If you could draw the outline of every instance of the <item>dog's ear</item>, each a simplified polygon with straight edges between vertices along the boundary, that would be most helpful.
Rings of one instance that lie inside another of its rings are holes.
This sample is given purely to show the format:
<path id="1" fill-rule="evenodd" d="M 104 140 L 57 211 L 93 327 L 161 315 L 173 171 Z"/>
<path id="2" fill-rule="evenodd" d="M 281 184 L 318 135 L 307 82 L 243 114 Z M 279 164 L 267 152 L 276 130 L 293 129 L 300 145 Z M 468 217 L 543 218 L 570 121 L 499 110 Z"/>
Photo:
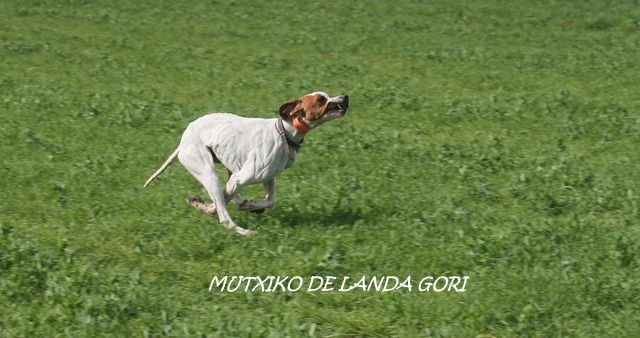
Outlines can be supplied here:
<path id="1" fill-rule="evenodd" d="M 279 113 L 282 119 L 287 120 L 291 119 L 292 118 L 301 111 L 303 110 L 303 109 L 300 104 L 300 100 L 296 99 L 288 102 L 281 105 L 279 109 Z"/>

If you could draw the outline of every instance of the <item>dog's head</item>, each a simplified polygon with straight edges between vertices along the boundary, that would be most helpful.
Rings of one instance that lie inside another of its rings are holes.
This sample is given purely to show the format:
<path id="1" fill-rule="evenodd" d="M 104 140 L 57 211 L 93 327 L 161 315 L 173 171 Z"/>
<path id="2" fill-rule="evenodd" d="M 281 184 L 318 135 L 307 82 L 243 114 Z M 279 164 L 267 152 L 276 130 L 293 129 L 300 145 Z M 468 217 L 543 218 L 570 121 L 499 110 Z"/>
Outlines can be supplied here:
<path id="1" fill-rule="evenodd" d="M 279 113 L 282 119 L 289 121 L 298 119 L 302 119 L 311 129 L 324 122 L 340 117 L 345 116 L 348 110 L 349 104 L 349 99 L 348 95 L 340 95 L 332 97 L 323 92 L 313 92 L 302 97 L 288 102 L 280 106 Z"/>

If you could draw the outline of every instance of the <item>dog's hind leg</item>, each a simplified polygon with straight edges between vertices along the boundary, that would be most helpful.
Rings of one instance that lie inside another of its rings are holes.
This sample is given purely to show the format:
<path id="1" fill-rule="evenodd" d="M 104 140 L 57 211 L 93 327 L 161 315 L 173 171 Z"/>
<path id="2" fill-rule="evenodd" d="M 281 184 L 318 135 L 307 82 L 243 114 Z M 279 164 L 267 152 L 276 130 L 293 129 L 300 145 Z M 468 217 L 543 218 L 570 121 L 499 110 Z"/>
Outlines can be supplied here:
<path id="1" fill-rule="evenodd" d="M 207 213 L 212 215 L 216 213 L 215 203 L 206 204 L 200 197 L 196 196 L 191 196 L 186 199 L 187 202 L 195 208 L 203 211 Z M 239 195 L 235 195 L 233 199 L 234 203 L 241 204 L 244 200 Z M 213 157 L 214 166 L 221 163 L 213 152 L 209 151 Z M 229 179 L 233 173 L 227 169 L 228 175 Z"/>
<path id="2" fill-rule="evenodd" d="M 226 201 L 224 189 L 215 171 L 213 156 L 207 148 L 191 144 L 182 144 L 178 157 L 179 160 L 183 165 L 205 188 L 211 198 L 215 203 L 215 211 L 218 215 L 220 222 L 226 227 L 235 231 L 239 234 L 245 236 L 249 236 L 254 234 L 254 232 L 243 228 L 235 224 L 231 218 L 226 207 Z M 213 210 L 211 206 L 207 206 L 208 212 Z"/>

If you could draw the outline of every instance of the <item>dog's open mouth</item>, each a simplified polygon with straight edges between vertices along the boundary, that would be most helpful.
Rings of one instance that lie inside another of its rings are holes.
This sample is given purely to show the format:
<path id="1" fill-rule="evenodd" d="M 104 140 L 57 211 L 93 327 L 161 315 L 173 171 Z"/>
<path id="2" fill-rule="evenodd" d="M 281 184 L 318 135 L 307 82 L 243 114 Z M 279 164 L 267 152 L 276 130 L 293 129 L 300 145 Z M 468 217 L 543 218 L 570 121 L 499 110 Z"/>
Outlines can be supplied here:
<path id="1" fill-rule="evenodd" d="M 330 110 L 335 111 L 341 115 L 344 115 L 346 113 L 347 109 L 342 103 L 338 103 L 333 109 Z"/>
<path id="2" fill-rule="evenodd" d="M 347 114 L 349 104 L 348 97 L 349 96 L 345 96 L 345 98 L 340 102 L 334 103 L 328 107 L 328 113 L 335 113 L 336 115 L 343 116 Z"/>

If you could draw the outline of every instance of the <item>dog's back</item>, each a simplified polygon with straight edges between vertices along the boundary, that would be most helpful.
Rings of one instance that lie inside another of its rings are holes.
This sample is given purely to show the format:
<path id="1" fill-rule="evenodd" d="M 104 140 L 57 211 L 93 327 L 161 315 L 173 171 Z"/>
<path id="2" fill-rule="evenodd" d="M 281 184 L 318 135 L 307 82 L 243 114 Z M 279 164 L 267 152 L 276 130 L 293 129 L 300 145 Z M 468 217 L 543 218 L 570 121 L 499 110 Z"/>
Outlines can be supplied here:
<path id="1" fill-rule="evenodd" d="M 252 152 L 259 154 L 265 159 L 255 159 L 260 162 L 272 160 L 273 153 L 278 147 L 280 141 L 274 127 L 276 119 L 248 118 L 228 113 L 213 113 L 201 117 L 189 124 L 182 137 L 181 147 L 185 142 L 198 143 L 197 146 L 207 147 L 213 152 L 218 160 L 231 172 L 238 172 L 246 162 Z"/>

